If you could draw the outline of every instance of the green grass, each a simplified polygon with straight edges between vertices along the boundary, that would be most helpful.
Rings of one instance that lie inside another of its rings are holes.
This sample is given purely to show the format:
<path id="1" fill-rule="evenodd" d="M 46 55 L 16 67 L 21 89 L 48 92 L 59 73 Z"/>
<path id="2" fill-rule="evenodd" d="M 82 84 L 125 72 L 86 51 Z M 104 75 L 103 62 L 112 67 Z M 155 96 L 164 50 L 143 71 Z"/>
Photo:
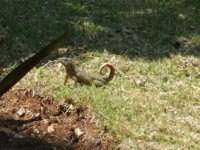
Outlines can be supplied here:
<path id="1" fill-rule="evenodd" d="M 198 0 L 182 0 L 174 1 L 174 0 L 159 2 L 153 1 L 108 1 L 104 0 L 96 2 L 90 1 L 85 1 L 56 0 L 51 2 L 39 1 L 0 1 L 0 13 L 4 15 L 0 22 L 0 34 L 4 35 L 6 40 L 1 49 L 8 57 L 2 57 L 0 62 L 6 70 L 1 74 L 1 78 L 18 63 L 24 58 L 37 51 L 53 38 L 61 34 L 70 23 L 72 29 L 71 34 L 71 38 L 66 44 L 65 48 L 59 50 L 50 56 L 26 75 L 16 87 L 33 88 L 41 93 L 52 95 L 59 100 L 69 97 L 73 98 L 78 104 L 86 104 L 93 110 L 101 121 L 102 126 L 107 126 L 113 134 L 116 140 L 120 141 L 122 149 L 127 146 L 131 149 L 200 149 L 200 128 L 199 124 L 200 120 L 200 74 L 200 57 L 200 27 L 199 11 L 200 5 Z M 113 63 L 116 68 L 116 75 L 114 79 L 110 84 L 103 88 L 99 88 L 84 86 L 74 86 L 73 81 L 69 81 L 66 86 L 63 85 L 65 73 L 64 67 L 59 64 L 57 58 L 64 57 L 75 61 L 85 71 L 98 72 L 99 66 L 106 61 Z M 177 49 L 175 49 L 170 41 L 175 37 L 187 40 L 186 44 Z M 130 34 L 115 31 L 121 31 L 121 28 L 128 28 Z M 186 18 L 182 20 L 178 18 L 178 14 L 183 14 Z"/>

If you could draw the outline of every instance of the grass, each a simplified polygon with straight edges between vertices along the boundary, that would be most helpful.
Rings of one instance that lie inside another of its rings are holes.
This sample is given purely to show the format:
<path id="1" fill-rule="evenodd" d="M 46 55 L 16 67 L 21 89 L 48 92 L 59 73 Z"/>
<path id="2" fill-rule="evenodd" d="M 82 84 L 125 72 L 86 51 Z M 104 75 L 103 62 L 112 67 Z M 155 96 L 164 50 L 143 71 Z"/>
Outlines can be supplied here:
<path id="1" fill-rule="evenodd" d="M 87 104 L 96 114 L 101 121 L 102 126 L 107 126 L 113 134 L 116 140 L 120 141 L 121 150 L 128 146 L 131 149 L 200 149 L 200 128 L 199 124 L 200 120 L 199 113 L 200 115 L 200 77 L 199 72 L 200 60 L 199 56 L 200 32 L 199 26 L 200 22 L 198 13 L 200 8 L 197 0 L 162 1 L 162 2 L 150 1 L 114 1 L 108 2 L 104 0 L 99 2 L 87 1 L 81 1 L 57 0 L 49 2 L 41 1 L 1 1 L 0 7 L 4 6 L 0 11 L 4 18 L 0 20 L 0 33 L 4 35 L 6 40 L 1 50 L 10 55 L 8 58 L 2 56 L 1 63 L 5 71 L 1 74 L 1 78 L 18 63 L 24 58 L 37 51 L 49 41 L 63 32 L 68 24 L 72 25 L 71 38 L 66 44 L 65 48 L 60 49 L 26 75 L 16 87 L 34 88 L 44 94 L 49 94 L 61 100 L 67 97 L 71 97 L 79 104 Z M 74 86 L 72 81 L 69 81 L 66 86 L 63 85 L 65 73 L 64 67 L 59 64 L 57 58 L 64 57 L 75 61 L 85 71 L 97 72 L 100 65 L 104 62 L 110 61 L 116 68 L 116 75 L 114 79 L 110 84 L 103 88 L 99 88 L 84 86 Z M 175 38 L 185 39 L 186 43 L 179 48 L 175 48 L 171 42 Z M 185 19 L 178 18 L 178 14 L 183 14 Z"/>

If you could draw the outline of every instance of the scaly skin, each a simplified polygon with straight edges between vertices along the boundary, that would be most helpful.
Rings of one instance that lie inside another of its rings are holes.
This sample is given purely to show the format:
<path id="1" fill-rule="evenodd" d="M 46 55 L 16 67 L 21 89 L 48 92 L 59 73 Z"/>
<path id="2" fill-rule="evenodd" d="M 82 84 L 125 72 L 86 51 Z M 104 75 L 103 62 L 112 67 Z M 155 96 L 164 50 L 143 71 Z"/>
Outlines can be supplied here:
<path id="1" fill-rule="evenodd" d="M 77 69 L 72 62 L 68 62 L 60 61 L 65 67 L 66 71 L 66 75 L 64 84 L 66 84 L 66 83 L 68 80 L 70 78 L 75 81 L 75 84 L 78 83 L 82 85 L 84 84 L 87 85 L 96 85 L 94 86 L 98 87 L 102 86 L 110 82 L 113 78 L 115 74 L 115 70 L 113 66 L 114 65 L 112 65 L 108 63 L 102 65 L 100 69 L 100 75 L 97 76 L 83 72 Z M 110 70 L 109 73 L 105 73 L 107 72 L 107 66 Z M 104 74 L 103 70 L 106 69 L 106 71 Z"/>

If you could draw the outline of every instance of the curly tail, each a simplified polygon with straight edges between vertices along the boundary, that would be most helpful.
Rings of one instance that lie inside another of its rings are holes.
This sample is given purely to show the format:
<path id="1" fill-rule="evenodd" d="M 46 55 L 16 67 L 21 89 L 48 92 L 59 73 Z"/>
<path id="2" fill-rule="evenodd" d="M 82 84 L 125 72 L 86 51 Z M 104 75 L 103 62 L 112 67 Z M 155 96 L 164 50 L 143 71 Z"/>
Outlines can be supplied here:
<path id="1" fill-rule="evenodd" d="M 107 63 L 103 64 L 100 68 L 100 74 L 103 75 L 104 75 L 103 78 L 105 84 L 111 81 L 113 78 L 115 74 L 115 69 L 113 65 L 109 63 Z M 108 67 L 110 71 L 109 72 L 108 74 L 108 69 L 107 69 Z M 106 72 L 103 70 L 106 69 Z"/>

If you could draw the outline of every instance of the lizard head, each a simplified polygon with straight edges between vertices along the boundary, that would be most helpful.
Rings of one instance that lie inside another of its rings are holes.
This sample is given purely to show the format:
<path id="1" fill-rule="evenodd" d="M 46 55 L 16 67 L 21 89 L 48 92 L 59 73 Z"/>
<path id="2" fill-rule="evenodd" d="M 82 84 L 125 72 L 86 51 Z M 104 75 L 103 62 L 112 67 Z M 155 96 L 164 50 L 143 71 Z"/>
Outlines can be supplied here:
<path id="1" fill-rule="evenodd" d="M 69 75 L 73 76 L 73 75 L 75 72 L 75 68 L 74 64 L 70 61 L 66 62 L 64 61 L 60 61 L 62 65 L 63 63 L 64 67 L 65 65 L 66 71 Z"/>

